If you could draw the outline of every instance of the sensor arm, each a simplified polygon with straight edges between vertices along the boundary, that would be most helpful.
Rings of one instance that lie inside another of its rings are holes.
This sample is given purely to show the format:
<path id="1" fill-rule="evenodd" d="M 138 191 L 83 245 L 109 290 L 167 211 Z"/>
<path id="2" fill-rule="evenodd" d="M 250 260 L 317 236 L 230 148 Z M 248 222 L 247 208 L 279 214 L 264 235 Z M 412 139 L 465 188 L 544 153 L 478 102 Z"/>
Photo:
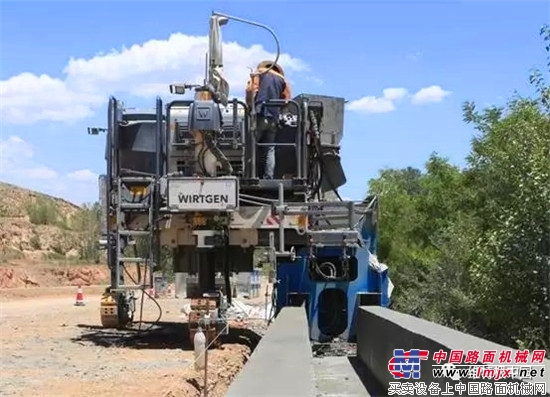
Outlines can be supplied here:
<path id="1" fill-rule="evenodd" d="M 273 68 L 277 62 L 280 57 L 280 43 L 278 38 L 274 31 L 266 25 L 262 24 L 252 21 L 241 18 L 228 15 L 216 12 L 213 12 L 212 15 L 220 17 L 225 18 L 246 24 L 247 24 L 261 28 L 269 32 L 273 38 L 275 42 L 276 46 L 276 57 L 272 64 L 267 69 L 257 74 L 262 74 L 267 72 Z"/>

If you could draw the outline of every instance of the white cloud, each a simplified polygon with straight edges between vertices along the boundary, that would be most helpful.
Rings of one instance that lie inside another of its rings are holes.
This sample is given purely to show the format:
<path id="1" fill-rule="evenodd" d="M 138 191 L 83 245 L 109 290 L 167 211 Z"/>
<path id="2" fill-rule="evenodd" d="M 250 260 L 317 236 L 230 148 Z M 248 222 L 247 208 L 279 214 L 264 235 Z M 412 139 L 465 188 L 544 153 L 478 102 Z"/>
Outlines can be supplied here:
<path id="1" fill-rule="evenodd" d="M 145 97 L 168 94 L 168 84 L 176 82 L 184 82 L 200 83 L 204 75 L 204 64 L 208 41 L 207 36 L 190 36 L 175 32 L 167 40 L 150 40 L 144 43 L 97 55 L 89 59 L 71 58 L 63 71 L 63 78 L 23 73 L 0 82 L 0 101 L 3 105 L 0 110 L 0 117 L 3 123 L 29 124 L 41 121 L 75 121 L 93 115 L 95 110 L 107 102 L 108 95 L 125 93 Z M 224 74 L 232 89 L 232 95 L 241 96 L 250 72 L 248 68 L 266 59 L 274 59 L 274 55 L 268 52 L 260 45 L 244 47 L 234 42 L 224 44 Z M 285 74 L 308 71 L 309 67 L 301 60 L 284 53 L 279 57 L 279 62 L 285 70 Z"/>
<path id="2" fill-rule="evenodd" d="M 440 102 L 452 92 L 444 90 L 439 85 L 433 85 L 422 89 L 411 95 L 407 89 L 403 88 L 388 88 L 384 89 L 381 97 L 371 96 L 366 96 L 348 103 L 347 108 L 349 110 L 365 113 L 386 113 L 396 110 L 396 103 L 406 98 L 410 98 L 411 102 L 416 105 L 431 103 Z"/>
<path id="3" fill-rule="evenodd" d="M 86 201 L 84 198 L 89 196 L 89 188 L 92 182 L 97 181 L 97 175 L 90 170 L 84 169 L 78 170 L 64 175 L 36 161 L 34 157 L 34 149 L 28 142 L 17 136 L 13 135 L 4 140 L 0 138 L 0 180 L 6 182 L 53 195 L 62 195 L 66 197 L 74 198 L 76 202 L 81 202 Z M 92 188 L 96 189 L 97 184 Z"/>
<path id="4" fill-rule="evenodd" d="M 44 165 L 38 165 L 38 166 L 24 170 L 24 173 L 28 178 L 33 179 L 53 179 L 57 177 L 58 176 L 57 172 L 48 167 Z"/>
<path id="5" fill-rule="evenodd" d="M 366 113 L 386 113 L 396 110 L 395 103 L 405 97 L 408 92 L 406 88 L 388 88 L 383 90 L 383 94 L 381 97 L 367 96 L 361 98 L 357 100 L 351 101 L 348 105 L 348 109 L 354 111 Z"/>
<path id="6" fill-rule="evenodd" d="M 83 170 L 78 170 L 67 174 L 68 178 L 72 179 L 73 180 L 84 182 L 96 182 L 98 179 L 98 174 L 95 173 L 88 169 L 81 169 Z"/>
<path id="7" fill-rule="evenodd" d="M 2 105 L 0 109 L 0 116 L 3 123 L 28 124 L 41 120 L 56 121 L 74 121 L 93 115 L 92 109 L 102 104 L 104 98 L 96 92 L 80 92 L 72 90 L 61 80 L 45 75 L 39 76 L 26 72 L 0 82 L 0 101 Z"/>
<path id="8" fill-rule="evenodd" d="M 0 176 L 4 179 L 22 179 L 26 178 L 37 179 L 52 179 L 57 177 L 57 172 L 41 164 L 36 163 L 33 159 L 34 151 L 30 145 L 18 136 L 11 136 L 5 140 L 0 140 Z"/>
<path id="9" fill-rule="evenodd" d="M 408 94 L 408 90 L 404 88 L 388 88 L 383 90 L 383 97 L 393 101 L 398 100 L 403 98 Z"/>
<path id="10" fill-rule="evenodd" d="M 449 91 L 443 90 L 439 85 L 433 85 L 428 87 L 421 89 L 415 93 L 412 97 L 412 103 L 417 105 L 429 103 L 435 103 L 440 102 L 447 96 L 452 93 Z"/>
<path id="11" fill-rule="evenodd" d="M 353 101 L 348 104 L 348 109 L 353 111 L 357 111 L 367 113 L 384 113 L 394 111 L 395 107 L 393 103 L 390 99 L 382 97 L 367 96 Z"/>

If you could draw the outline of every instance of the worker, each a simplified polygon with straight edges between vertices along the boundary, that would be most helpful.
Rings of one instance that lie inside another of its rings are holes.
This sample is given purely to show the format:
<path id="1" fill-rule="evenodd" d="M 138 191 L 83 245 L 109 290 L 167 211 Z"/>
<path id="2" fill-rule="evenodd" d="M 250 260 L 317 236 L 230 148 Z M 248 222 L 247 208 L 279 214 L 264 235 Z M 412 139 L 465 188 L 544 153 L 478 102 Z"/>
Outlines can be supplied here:
<path id="1" fill-rule="evenodd" d="M 283 99 L 287 100 L 291 99 L 291 92 L 289 83 L 285 80 L 283 68 L 276 63 L 270 70 L 269 67 L 274 63 L 271 61 L 264 61 L 257 65 L 257 70 L 248 81 L 246 89 L 246 102 L 250 109 L 254 109 L 256 114 L 256 142 L 266 144 L 266 146 L 261 146 L 257 149 L 261 159 L 259 163 L 263 179 L 273 179 L 275 167 L 275 149 L 276 133 L 279 125 L 278 121 L 281 108 L 273 106 L 263 106 L 262 103 L 275 99 Z"/>

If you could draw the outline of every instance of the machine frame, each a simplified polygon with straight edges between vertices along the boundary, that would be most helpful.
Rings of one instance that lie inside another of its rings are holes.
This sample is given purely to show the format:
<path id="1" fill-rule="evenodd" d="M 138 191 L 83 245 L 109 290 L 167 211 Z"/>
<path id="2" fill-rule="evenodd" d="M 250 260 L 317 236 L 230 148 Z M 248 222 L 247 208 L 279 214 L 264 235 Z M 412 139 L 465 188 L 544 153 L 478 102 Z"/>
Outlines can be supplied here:
<path id="1" fill-rule="evenodd" d="M 236 99 L 228 100 L 226 84 L 218 70 L 221 58 L 212 55 L 217 43 L 211 43 L 209 58 L 211 62 L 203 85 L 173 85 L 170 92 L 180 94 L 191 88 L 195 91 L 194 100 L 177 100 L 166 104 L 157 96 L 155 111 L 146 112 L 128 111 L 114 96 L 109 99 L 106 157 L 106 174 L 100 177 L 100 200 L 102 212 L 102 240 L 111 274 L 111 284 L 102 297 L 100 312 L 103 327 L 125 327 L 134 320 L 136 296 L 133 291 L 140 290 L 143 298 L 154 285 L 153 274 L 161 261 L 161 246 L 173 248 L 175 270 L 198 274 L 199 290 L 191 294 L 191 312 L 189 316 L 190 341 L 199 326 L 205 328 L 209 339 L 228 332 L 226 311 L 232 300 L 230 277 L 234 272 L 249 272 L 253 269 L 254 248 L 268 248 L 270 265 L 276 273 L 273 302 L 277 310 L 288 305 L 306 305 L 310 324 L 310 337 L 315 340 L 340 337 L 353 340 L 354 307 L 369 300 L 375 304 L 387 305 L 389 296 L 383 295 L 385 272 L 373 273 L 370 258 L 376 253 L 377 198 L 372 196 L 360 202 L 342 201 L 336 189 L 346 183 L 339 157 L 339 144 L 343 131 L 344 98 L 302 94 L 291 100 L 269 100 L 262 104 L 283 109 L 276 147 L 286 160 L 276 162 L 282 166 L 290 165 L 290 172 L 280 171 L 277 180 L 262 180 L 257 177 L 257 150 L 263 146 L 255 141 L 254 111 Z M 318 304 L 324 300 L 324 310 L 346 310 L 345 318 L 333 329 L 321 323 Z M 225 19 L 246 20 L 214 13 L 211 19 L 211 42 Z M 141 237 L 145 242 L 144 254 L 130 256 L 125 253 Z M 137 265 L 138 280 L 133 280 L 126 267 L 130 262 Z M 216 273 L 223 273 L 223 287 L 217 288 Z M 327 286 L 336 291 L 327 301 Z M 338 200 L 326 197 L 327 192 L 333 192 Z M 93 135 L 101 129 L 88 129 Z M 297 276 L 306 282 L 295 283 Z"/>

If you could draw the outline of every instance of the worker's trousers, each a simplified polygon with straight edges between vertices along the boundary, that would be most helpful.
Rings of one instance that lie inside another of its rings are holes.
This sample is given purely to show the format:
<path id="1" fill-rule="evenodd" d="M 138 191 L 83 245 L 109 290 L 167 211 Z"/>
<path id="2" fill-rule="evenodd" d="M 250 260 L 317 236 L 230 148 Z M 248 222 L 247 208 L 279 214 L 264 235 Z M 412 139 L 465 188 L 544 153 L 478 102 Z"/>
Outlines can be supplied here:
<path id="1" fill-rule="evenodd" d="M 269 118 L 261 117 L 257 117 L 257 132 L 256 139 L 257 143 L 264 144 L 266 145 L 259 145 L 257 151 L 258 155 L 257 157 L 260 168 L 258 175 L 263 175 L 263 179 L 274 179 L 275 163 L 275 142 L 278 125 L 275 121 Z"/>

